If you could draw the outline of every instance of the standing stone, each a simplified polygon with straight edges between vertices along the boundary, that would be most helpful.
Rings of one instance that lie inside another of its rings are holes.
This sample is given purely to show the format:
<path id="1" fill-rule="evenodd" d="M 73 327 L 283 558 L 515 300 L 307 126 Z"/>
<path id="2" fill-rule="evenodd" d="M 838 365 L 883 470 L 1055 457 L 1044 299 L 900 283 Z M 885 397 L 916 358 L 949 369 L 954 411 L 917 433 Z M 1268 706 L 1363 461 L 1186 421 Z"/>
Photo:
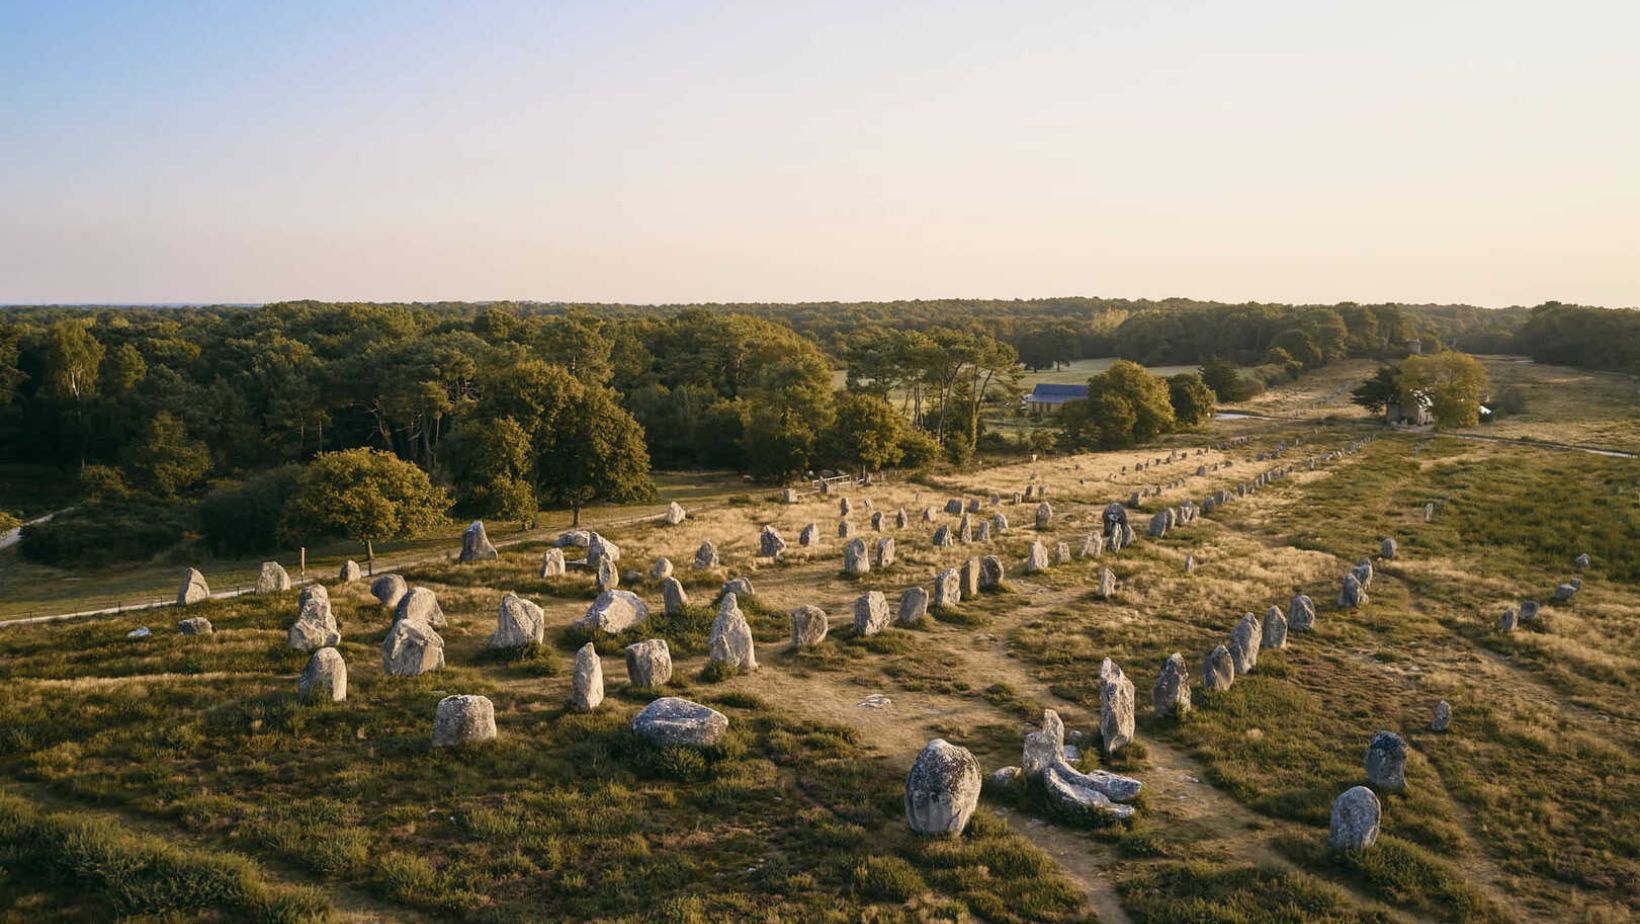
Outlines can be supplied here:
<path id="1" fill-rule="evenodd" d="M 1000 511 L 994 513 L 991 519 L 993 532 L 999 536 L 1006 534 L 1009 528 L 1009 523 L 1005 514 Z"/>
<path id="2" fill-rule="evenodd" d="M 1248 674 L 1256 667 L 1262 636 L 1262 630 L 1256 617 L 1250 613 L 1244 615 L 1233 628 L 1229 640 L 1229 648 L 1237 676 Z"/>
<path id="3" fill-rule="evenodd" d="M 399 603 L 408 590 L 406 582 L 402 576 L 395 573 L 390 573 L 377 578 L 371 585 L 371 592 L 384 607 L 396 609 Z"/>
<path id="4" fill-rule="evenodd" d="M 562 548 L 552 547 L 545 551 L 540 569 L 540 577 L 545 578 L 555 577 L 564 575 L 566 570 L 566 562 Z"/>
<path id="5" fill-rule="evenodd" d="M 1260 645 L 1261 649 L 1281 649 L 1286 647 L 1289 624 L 1279 607 L 1271 605 L 1265 614 Z"/>
<path id="6" fill-rule="evenodd" d="M 631 729 L 655 746 L 704 748 L 716 745 L 726 732 L 729 723 L 726 716 L 706 706 L 676 697 L 663 697 L 650 703 L 632 720 Z"/>
<path id="7" fill-rule="evenodd" d="M 545 625 L 544 611 L 537 605 L 510 592 L 503 595 L 499 607 L 497 626 L 489 640 L 488 647 L 494 649 L 509 649 L 539 643 L 543 640 Z"/>
<path id="8" fill-rule="evenodd" d="M 1027 574 L 1032 574 L 1046 571 L 1049 566 L 1049 557 L 1044 543 L 1039 540 L 1032 540 L 1025 564 L 1025 570 Z"/>
<path id="9" fill-rule="evenodd" d="M 1217 646 L 1209 653 L 1204 662 L 1203 673 L 1204 688 L 1209 691 L 1227 691 L 1233 683 L 1236 674 L 1234 661 L 1228 649 L 1222 644 Z"/>
<path id="10" fill-rule="evenodd" d="M 1538 616 L 1539 612 L 1539 605 L 1536 601 L 1530 600 L 1522 600 L 1519 606 L 1519 622 L 1524 623 L 1535 620 Z"/>
<path id="11" fill-rule="evenodd" d="M 790 615 L 791 625 L 791 645 L 795 648 L 815 646 L 824 640 L 829 630 L 826 613 L 817 606 L 805 605 L 793 610 Z"/>
<path id="12" fill-rule="evenodd" d="M 614 589 L 601 592 L 591 605 L 583 617 L 573 623 L 575 627 L 590 630 L 597 630 L 612 634 L 619 634 L 643 622 L 648 616 L 647 606 L 634 594 L 628 591 Z"/>
<path id="13" fill-rule="evenodd" d="M 1164 510 L 1152 515 L 1149 526 L 1149 536 L 1154 539 L 1160 539 L 1164 537 L 1169 527 L 1171 518 L 1168 511 Z"/>
<path id="14" fill-rule="evenodd" d="M 1100 724 L 1103 751 L 1108 755 L 1116 753 L 1132 741 L 1135 729 L 1135 688 L 1118 665 L 1111 658 L 1104 658 L 1100 672 L 1101 708 Z"/>
<path id="15" fill-rule="evenodd" d="M 956 606 L 961 601 L 960 580 L 958 569 L 952 568 L 939 573 L 934 580 L 933 605 L 937 607 L 951 608 Z"/>
<path id="16" fill-rule="evenodd" d="M 1514 632 L 1518 625 L 1517 611 L 1513 608 L 1508 608 L 1501 616 L 1498 622 L 1498 631 L 1503 632 Z"/>
<path id="17" fill-rule="evenodd" d="M 432 591 L 426 588 L 413 588 L 401 597 L 395 611 L 394 622 L 409 621 L 416 621 L 424 623 L 434 628 L 443 628 L 447 621 Z"/>
<path id="18" fill-rule="evenodd" d="M 719 612 L 710 630 L 708 663 L 719 664 L 736 671 L 753 671 L 758 667 L 755 655 L 755 644 L 749 624 L 739 607 L 733 593 L 724 595 L 720 605 Z"/>
<path id="19" fill-rule="evenodd" d="M 794 504 L 798 503 L 798 492 L 793 488 L 786 488 L 783 492 L 782 499 L 784 504 Z"/>
<path id="20" fill-rule="evenodd" d="M 1375 574 L 1374 567 L 1370 558 L 1363 558 L 1354 568 L 1352 572 L 1363 588 L 1369 588 Z"/>
<path id="21" fill-rule="evenodd" d="M 186 636 L 199 636 L 213 634 L 214 628 L 206 617 L 192 617 L 178 621 L 178 629 L 180 634 Z"/>
<path id="22" fill-rule="evenodd" d="M 1316 615 L 1313 601 L 1307 595 L 1297 594 L 1290 600 L 1287 615 L 1289 629 L 1293 631 L 1308 631 L 1312 629 Z"/>
<path id="23" fill-rule="evenodd" d="M 1452 709 L 1448 701 L 1442 700 L 1434 706 L 1431 724 L 1431 730 L 1438 732 L 1446 732 L 1452 717 Z"/>
<path id="24" fill-rule="evenodd" d="M 363 575 L 362 569 L 355 560 L 347 560 L 340 569 L 339 576 L 339 580 L 343 582 L 353 582 L 361 579 Z"/>
<path id="25" fill-rule="evenodd" d="M 969 751 L 937 738 L 930 741 L 919 754 L 907 778 L 905 800 L 907 823 L 914 832 L 932 835 L 957 835 L 963 831 L 976 807 L 981 788 L 981 770 L 978 762 Z"/>
<path id="26" fill-rule="evenodd" d="M 596 561 L 595 587 L 600 593 L 614 589 L 619 586 L 620 578 L 615 562 L 609 556 L 601 556 Z"/>
<path id="27" fill-rule="evenodd" d="M 848 517 L 852 511 L 852 506 L 848 498 L 844 497 L 839 500 L 838 509 L 840 517 Z"/>
<path id="28" fill-rule="evenodd" d="M 1117 580 L 1111 569 L 1104 567 L 1101 571 L 1096 593 L 1100 600 L 1109 600 L 1114 597 L 1117 587 Z"/>
<path id="29" fill-rule="evenodd" d="M 1045 772 L 1065 759 L 1065 733 L 1062 720 L 1055 710 L 1044 709 L 1041 729 L 1025 734 L 1020 770 L 1027 779 L 1037 779 Z"/>
<path id="30" fill-rule="evenodd" d="M 651 580 L 658 583 L 673 575 L 674 571 L 674 567 L 668 558 L 662 557 L 657 559 L 651 570 L 650 577 Z"/>
<path id="31" fill-rule="evenodd" d="M 987 555 L 980 559 L 980 570 L 978 588 L 983 591 L 999 589 L 1005 577 L 1004 567 L 1000 558 L 994 555 Z"/>
<path id="32" fill-rule="evenodd" d="M 867 548 L 863 540 L 856 538 L 851 540 L 844 546 L 844 564 L 843 569 L 846 574 L 857 577 L 870 573 L 871 565 L 867 552 Z"/>
<path id="33" fill-rule="evenodd" d="M 944 512 L 950 515 L 957 515 L 963 512 L 963 504 L 961 500 L 956 498 L 949 498 L 944 508 Z"/>
<path id="34" fill-rule="evenodd" d="M 683 614 L 689 602 L 688 597 L 683 585 L 677 578 L 669 576 L 661 581 L 661 589 L 663 600 L 663 610 L 665 614 L 674 616 Z"/>
<path id="35" fill-rule="evenodd" d="M 933 522 L 935 518 L 935 509 L 931 506 L 925 506 L 921 515 L 921 520 L 926 523 L 929 522 Z"/>
<path id="36" fill-rule="evenodd" d="M 437 705 L 433 734 L 433 747 L 450 747 L 479 744 L 493 740 L 497 737 L 493 704 L 487 697 L 476 695 L 452 695 L 444 698 Z"/>
<path id="37" fill-rule="evenodd" d="M 854 629 L 857 636 L 869 636 L 879 634 L 888 624 L 889 617 L 888 606 L 884 594 L 878 591 L 871 591 L 856 600 L 854 606 Z"/>
<path id="38" fill-rule="evenodd" d="M 901 592 L 895 621 L 897 625 L 904 626 L 913 625 L 926 616 L 929 599 L 928 592 L 920 587 L 910 587 Z"/>
<path id="39" fill-rule="evenodd" d="M 1350 851 L 1363 850 L 1373 845 L 1378 835 L 1382 809 L 1377 795 L 1369 788 L 1362 786 L 1355 786 L 1341 794 L 1332 805 L 1329 833 L 1329 845 L 1335 849 Z"/>
<path id="40" fill-rule="evenodd" d="M 401 619 L 394 622 L 387 634 L 382 647 L 384 673 L 393 676 L 413 676 L 444 668 L 443 639 L 432 627 L 423 621 L 412 619 Z"/>
<path id="41" fill-rule="evenodd" d="M 254 589 L 257 594 L 266 594 L 286 591 L 290 589 L 292 585 L 291 579 L 285 569 L 278 563 L 274 561 L 267 561 L 262 563 L 260 573 Z"/>
<path id="42" fill-rule="evenodd" d="M 715 545 L 709 541 L 704 541 L 695 554 L 693 561 L 693 570 L 707 570 L 719 567 L 720 563 Z"/>
<path id="43" fill-rule="evenodd" d="M 840 520 L 837 526 L 837 536 L 840 538 L 850 538 L 853 534 L 853 528 L 850 522 L 846 520 Z"/>
<path id="44" fill-rule="evenodd" d="M 968 544 L 973 541 L 973 532 L 970 514 L 965 512 L 960 519 L 956 531 L 956 539 L 959 543 Z"/>
<path id="45" fill-rule="evenodd" d="M 1551 601 L 1557 603 L 1561 603 L 1569 601 L 1574 597 L 1578 590 L 1578 586 L 1570 583 L 1557 585 L 1551 596 Z"/>
<path id="46" fill-rule="evenodd" d="M 299 593 L 298 606 L 304 609 L 316 601 L 322 601 L 327 608 L 330 603 L 327 586 L 319 583 L 313 583 L 303 587 Z"/>
<path id="47" fill-rule="evenodd" d="M 1381 557 L 1385 559 L 1395 559 L 1397 551 L 1397 543 L 1395 539 L 1391 537 L 1385 537 L 1381 543 Z"/>
<path id="48" fill-rule="evenodd" d="M 626 666 L 630 685 L 639 688 L 656 688 L 669 683 L 672 676 L 672 663 L 667 642 L 663 639 L 649 639 L 626 646 L 625 651 Z"/>
<path id="49" fill-rule="evenodd" d="M 1080 550 L 1079 557 L 1084 559 L 1092 557 L 1099 557 L 1104 551 L 1104 538 L 1095 532 L 1085 535 L 1084 541 Z"/>
<path id="50" fill-rule="evenodd" d="M 1071 560 L 1071 555 L 1068 543 L 1062 542 L 1058 542 L 1055 546 L 1052 559 L 1054 565 L 1068 564 Z"/>
<path id="51" fill-rule="evenodd" d="M 475 520 L 464 530 L 462 538 L 462 547 L 458 560 L 461 564 L 479 561 L 494 560 L 498 559 L 498 551 L 488 538 L 484 524 L 479 520 Z"/>
<path id="52" fill-rule="evenodd" d="M 982 543 L 986 543 L 990 541 L 992 537 L 991 530 L 991 521 L 986 519 L 980 519 L 974 533 L 974 541 Z"/>
<path id="53" fill-rule="evenodd" d="M 884 528 L 884 514 L 880 510 L 872 513 L 869 521 L 872 529 L 877 532 L 882 532 Z"/>
<path id="54" fill-rule="evenodd" d="M 313 653 L 298 680 L 298 699 L 311 702 L 341 702 L 347 699 L 347 673 L 345 661 L 341 654 L 334 647 L 325 647 Z"/>
<path id="55" fill-rule="evenodd" d="M 287 646 L 293 650 L 310 651 L 325 647 L 338 645 L 341 641 L 338 624 L 331 611 L 328 597 L 314 595 L 302 605 L 297 619 L 287 632 Z"/>
<path id="56" fill-rule="evenodd" d="M 682 507 L 675 501 L 669 503 L 663 519 L 667 525 L 675 526 L 681 524 L 686 518 L 686 513 Z"/>
<path id="57" fill-rule="evenodd" d="M 1345 573 L 1342 581 L 1339 602 L 1340 607 L 1348 609 L 1358 608 L 1368 601 L 1368 597 L 1355 572 Z"/>
<path id="58" fill-rule="evenodd" d="M 760 534 L 760 544 L 759 553 L 762 557 L 773 558 L 777 560 L 782 559 L 787 544 L 772 524 L 764 526 Z"/>
<path id="59" fill-rule="evenodd" d="M 1119 527 L 1106 539 L 1106 545 L 1113 554 L 1118 553 L 1126 544 L 1125 532 L 1123 528 Z"/>
<path id="60" fill-rule="evenodd" d="M 959 567 L 959 586 L 960 594 L 963 599 L 976 599 L 980 591 L 981 575 L 981 562 L 979 558 L 969 558 Z"/>
<path id="61" fill-rule="evenodd" d="M 1039 530 L 1044 530 L 1048 529 L 1052 519 L 1053 513 L 1052 507 L 1048 502 L 1044 501 L 1038 505 L 1035 514 L 1035 527 Z"/>
<path id="62" fill-rule="evenodd" d="M 1381 731 L 1374 735 L 1365 754 L 1364 767 L 1370 783 L 1374 786 L 1398 790 L 1405 787 L 1405 765 L 1407 754 L 1405 744 L 1398 734 L 1387 731 Z"/>
<path id="63" fill-rule="evenodd" d="M 810 547 L 818 544 L 819 536 L 817 524 L 809 523 L 800 530 L 798 539 L 800 547 Z"/>
<path id="64" fill-rule="evenodd" d="M 896 553 L 896 543 L 892 537 L 882 537 L 876 544 L 875 563 L 877 568 L 886 568 L 894 565 Z"/>
<path id="65" fill-rule="evenodd" d="M 1193 573 L 1196 569 L 1196 561 L 1193 554 L 1187 553 L 1183 565 L 1183 572 L 1188 575 Z"/>
<path id="66" fill-rule="evenodd" d="M 210 599 L 210 591 L 207 583 L 201 572 L 196 569 L 190 568 L 184 573 L 183 580 L 177 595 L 176 605 L 184 606 Z"/>
<path id="67" fill-rule="evenodd" d="M 1591 566 L 1591 558 L 1586 552 L 1577 556 L 1574 563 L 1577 570 L 1585 570 Z"/>
<path id="68" fill-rule="evenodd" d="M 1193 707 L 1187 667 L 1181 653 L 1175 652 L 1163 661 L 1153 692 L 1153 699 L 1156 716 L 1163 717 L 1173 715 L 1182 716 L 1189 713 Z"/>
<path id="69" fill-rule="evenodd" d="M 596 570 L 602 560 L 608 559 L 612 565 L 618 564 L 621 556 L 621 550 L 618 545 L 593 531 L 589 536 L 586 558 L 588 566 Z"/>
<path id="70" fill-rule="evenodd" d="M 572 705 L 577 711 L 589 712 L 595 709 L 604 699 L 604 681 L 600 658 L 592 642 L 587 642 L 577 652 L 574 663 L 572 686 Z"/>
<path id="71" fill-rule="evenodd" d="M 906 529 L 909 521 L 907 515 L 903 509 L 899 509 L 895 512 L 894 523 L 896 529 Z"/>
<path id="72" fill-rule="evenodd" d="M 1431 521 L 1435 512 L 1435 505 L 1432 503 L 1425 503 L 1423 510 L 1423 517 L 1425 522 Z"/>
<path id="73" fill-rule="evenodd" d="M 1104 535 L 1109 539 L 1125 532 L 1128 522 L 1127 513 L 1122 504 L 1118 502 L 1113 502 L 1105 507 L 1101 515 Z M 1138 495 L 1136 494 L 1130 499 L 1129 506 L 1138 506 Z"/>
<path id="74" fill-rule="evenodd" d="M 952 531 L 948 525 L 941 525 L 935 531 L 932 538 L 932 545 L 936 547 L 947 547 L 953 545 Z"/>

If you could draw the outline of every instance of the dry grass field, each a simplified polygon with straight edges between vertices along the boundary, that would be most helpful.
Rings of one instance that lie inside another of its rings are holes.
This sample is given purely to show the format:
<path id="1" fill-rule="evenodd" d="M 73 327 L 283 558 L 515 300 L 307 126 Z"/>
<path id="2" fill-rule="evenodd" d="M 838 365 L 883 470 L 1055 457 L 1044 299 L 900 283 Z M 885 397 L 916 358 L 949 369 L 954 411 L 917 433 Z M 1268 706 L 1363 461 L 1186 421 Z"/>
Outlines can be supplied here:
<path id="1" fill-rule="evenodd" d="M 445 669 L 413 678 L 383 676 L 379 647 L 391 618 L 360 583 L 330 585 L 350 678 L 347 702 L 309 707 L 293 696 L 306 655 L 285 648 L 295 592 L 0 632 L 0 920 L 670 921 L 1349 922 L 1630 921 L 1640 903 L 1640 461 L 1441 435 L 1387 433 L 1347 410 L 1347 392 L 1371 366 L 1299 382 L 1250 402 L 1248 410 L 1305 420 L 1230 420 L 1157 449 L 1058 458 L 849 490 L 856 533 L 875 541 L 864 506 L 910 514 L 893 568 L 843 576 L 836 497 L 809 495 L 789 506 L 765 489 L 712 497 L 679 526 L 648 523 L 609 530 L 626 566 L 645 573 L 660 555 L 676 563 L 695 604 L 683 616 L 659 616 L 659 590 L 646 578 L 633 587 L 657 613 L 622 637 L 595 637 L 610 697 L 590 715 L 568 709 L 573 651 L 589 637 L 570 627 L 595 594 L 585 573 L 538 578 L 544 543 L 518 544 L 482 565 L 434 561 L 406 567 L 408 581 L 434 590 L 447 616 Z M 1092 827 L 1049 817 L 1029 795 L 988 789 L 963 837 L 930 841 L 904 825 L 904 775 L 921 746 L 938 736 L 972 750 L 986 772 L 1020 763 L 1020 743 L 1046 707 L 1086 736 L 1083 765 L 1129 773 L 1145 783 L 1134 821 Z M 650 748 L 628 726 L 657 692 L 628 685 L 620 647 L 649 637 L 667 638 L 678 670 L 665 692 L 707 703 L 730 717 L 730 735 L 707 752 Z M 1635 403 L 1605 377 L 1489 364 L 1530 388 L 1538 427 L 1564 428 L 1562 442 L 1633 445 Z M 1005 561 L 1006 585 L 914 626 L 856 638 L 849 617 L 859 594 L 929 585 L 937 571 L 987 553 Z M 1331 800 L 1364 778 L 1362 753 L 1378 730 L 1398 731 L 1410 747 L 1405 793 L 1383 792 L 1383 835 L 1361 854 L 1326 849 Z M 1201 689 L 1200 663 L 1242 614 L 1285 604 L 1298 591 L 1316 599 L 1318 620 L 1222 693 Z M 1133 510 L 1138 545 L 1027 576 L 1021 566 L 1033 538 L 1079 546 L 1108 502 L 1173 479 L 1181 482 Z M 757 594 L 741 601 L 758 641 L 758 671 L 725 678 L 704 668 L 716 590 L 730 576 L 750 577 Z M 1098 756 L 1099 663 L 1115 658 L 1139 688 L 1136 744 L 1109 762 Z M 449 693 L 481 693 L 495 702 L 498 740 L 454 752 L 430 747 L 434 705 Z M 1158 539 L 1142 537 L 1150 513 L 1291 465 L 1292 474 Z M 1006 515 L 1011 529 L 985 544 L 932 547 L 946 498 L 967 495 Z M 544 645 L 501 655 L 485 647 L 506 590 L 539 602 L 549 624 Z M 1164 657 L 1177 650 L 1190 665 L 1197 709 L 1183 720 L 1154 717 L 1149 692 Z M 831 635 L 814 649 L 791 650 L 787 613 L 808 603 L 830 614 Z M 1339 576 L 1365 556 L 1377 567 L 1364 608 L 1338 608 Z M 1046 483 L 1054 519 L 1040 534 L 1013 492 Z M 1496 631 L 1499 614 L 1525 598 L 1543 602 L 1543 616 L 1509 634 Z M 758 530 L 773 523 L 792 545 L 783 563 L 756 558 Z M 1581 552 L 1593 559 L 1573 602 L 1548 602 Z M 695 573 L 687 565 L 704 539 L 717 543 L 724 567 Z M 215 634 L 185 638 L 174 621 L 200 614 Z M 1444 698 L 1454 710 L 1448 731 L 1430 730 L 1431 708 Z M 1524 414 L 1505 436 L 1551 440 Z M 1309 460 L 1372 436 L 1359 450 L 1310 467 Z M 797 530 L 818 523 L 822 544 L 798 549 Z M 1112 600 L 1094 593 L 1104 567 L 1119 580 Z M 1135 472 L 1175 447 L 1184 458 Z M 1384 536 L 1399 540 L 1395 559 L 1378 556 Z M 1588 402 L 1562 396 L 1577 375 Z"/>

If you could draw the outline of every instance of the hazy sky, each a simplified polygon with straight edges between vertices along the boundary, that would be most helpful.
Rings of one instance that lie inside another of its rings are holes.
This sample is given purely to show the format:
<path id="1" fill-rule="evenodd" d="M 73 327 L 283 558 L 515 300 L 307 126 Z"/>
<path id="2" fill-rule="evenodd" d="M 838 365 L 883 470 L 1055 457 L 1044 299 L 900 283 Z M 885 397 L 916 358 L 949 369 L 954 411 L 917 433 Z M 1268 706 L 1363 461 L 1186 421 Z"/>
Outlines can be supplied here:
<path id="1" fill-rule="evenodd" d="M 0 301 L 261 301 L 281 299 L 523 299 L 649 302 L 1093 295 L 1241 300 L 1640 304 L 1640 3 L 1415 0 L 1251 2 L 680 2 L 85 2 L 0 0 Z"/>

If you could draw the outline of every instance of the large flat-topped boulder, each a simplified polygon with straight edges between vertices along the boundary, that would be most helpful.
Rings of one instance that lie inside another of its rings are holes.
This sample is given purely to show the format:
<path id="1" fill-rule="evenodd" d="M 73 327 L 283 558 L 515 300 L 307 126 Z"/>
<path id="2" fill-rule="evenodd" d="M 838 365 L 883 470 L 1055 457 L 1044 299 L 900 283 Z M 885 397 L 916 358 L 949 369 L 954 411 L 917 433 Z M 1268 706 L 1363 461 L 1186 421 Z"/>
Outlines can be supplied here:
<path id="1" fill-rule="evenodd" d="M 730 722 L 725 715 L 701 704 L 677 697 L 664 697 L 650 703 L 632 720 L 632 730 L 656 746 L 705 748 L 717 744 L 727 731 Z"/>

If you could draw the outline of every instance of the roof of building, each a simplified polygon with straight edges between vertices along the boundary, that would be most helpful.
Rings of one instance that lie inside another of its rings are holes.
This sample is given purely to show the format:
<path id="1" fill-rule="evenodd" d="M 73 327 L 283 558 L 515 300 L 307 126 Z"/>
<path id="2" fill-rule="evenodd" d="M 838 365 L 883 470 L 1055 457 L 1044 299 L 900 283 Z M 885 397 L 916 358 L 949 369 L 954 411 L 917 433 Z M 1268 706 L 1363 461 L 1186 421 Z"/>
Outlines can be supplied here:
<path id="1" fill-rule="evenodd" d="M 1085 384 L 1055 384 L 1037 383 L 1027 400 L 1034 403 L 1062 403 L 1073 400 L 1085 399 L 1088 395 L 1089 387 Z"/>

